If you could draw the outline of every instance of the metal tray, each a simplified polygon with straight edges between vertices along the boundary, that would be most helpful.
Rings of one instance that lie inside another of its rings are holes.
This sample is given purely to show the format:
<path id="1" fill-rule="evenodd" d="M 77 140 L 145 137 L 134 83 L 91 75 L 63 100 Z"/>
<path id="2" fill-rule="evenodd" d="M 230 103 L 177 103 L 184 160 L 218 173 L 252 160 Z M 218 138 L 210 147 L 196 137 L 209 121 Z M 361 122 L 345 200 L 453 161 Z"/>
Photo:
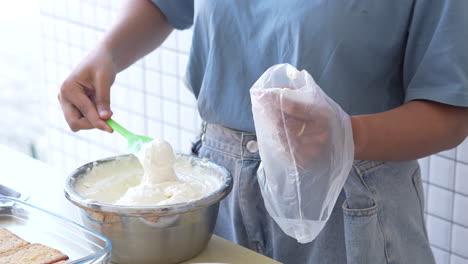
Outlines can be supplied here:
<path id="1" fill-rule="evenodd" d="M 110 241 L 106 238 L 70 220 L 27 203 L 16 198 L 4 196 L 0 196 L 0 226 L 8 229 L 20 237 L 32 243 L 40 243 L 59 250 L 68 255 L 70 264 L 95 264 L 99 263 L 106 264 L 110 263 L 111 248 L 112 248 Z"/>

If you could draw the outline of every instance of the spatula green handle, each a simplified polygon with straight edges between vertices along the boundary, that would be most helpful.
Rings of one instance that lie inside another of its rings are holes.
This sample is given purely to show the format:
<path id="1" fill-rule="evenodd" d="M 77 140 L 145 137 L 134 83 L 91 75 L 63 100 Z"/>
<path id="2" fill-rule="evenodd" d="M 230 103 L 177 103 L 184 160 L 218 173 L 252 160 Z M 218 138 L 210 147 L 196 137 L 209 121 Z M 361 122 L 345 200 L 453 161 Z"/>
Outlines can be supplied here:
<path id="1" fill-rule="evenodd" d="M 109 119 L 105 121 L 111 128 L 120 134 L 124 137 L 127 138 L 133 135 L 133 133 L 132 133 L 113 120 L 111 119 Z"/>

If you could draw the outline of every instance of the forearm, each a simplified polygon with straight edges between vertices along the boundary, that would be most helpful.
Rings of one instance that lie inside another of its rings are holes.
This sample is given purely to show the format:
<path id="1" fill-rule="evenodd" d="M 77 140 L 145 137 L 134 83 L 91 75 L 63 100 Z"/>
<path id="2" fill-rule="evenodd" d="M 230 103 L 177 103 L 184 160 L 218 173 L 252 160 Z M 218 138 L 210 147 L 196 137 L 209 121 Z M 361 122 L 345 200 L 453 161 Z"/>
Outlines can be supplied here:
<path id="1" fill-rule="evenodd" d="M 115 67 L 116 72 L 120 72 L 153 50 L 161 44 L 171 32 L 172 28 L 159 8 L 148 0 L 127 0 L 122 7 L 116 22 L 109 32 L 105 36 L 98 48 L 103 48 L 111 54 Z"/>
<path id="2" fill-rule="evenodd" d="M 426 101 L 412 101 L 392 110 L 376 114 L 355 116 L 351 117 L 355 144 L 355 159 L 366 160 L 399 161 L 417 159 L 435 153 L 452 148 L 462 142 L 468 134 L 468 108 L 457 107 Z"/>

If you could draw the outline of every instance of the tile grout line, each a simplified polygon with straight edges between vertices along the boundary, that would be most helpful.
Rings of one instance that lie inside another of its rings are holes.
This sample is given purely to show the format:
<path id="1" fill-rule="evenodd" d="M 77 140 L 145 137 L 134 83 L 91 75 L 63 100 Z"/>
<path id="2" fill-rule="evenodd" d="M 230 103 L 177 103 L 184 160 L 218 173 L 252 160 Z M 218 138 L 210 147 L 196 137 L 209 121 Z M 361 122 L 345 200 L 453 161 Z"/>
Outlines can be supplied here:
<path id="1" fill-rule="evenodd" d="M 450 238 L 449 242 L 450 254 L 452 255 L 452 250 L 454 236 L 453 234 L 454 230 L 454 226 L 455 206 L 455 192 L 454 192 L 456 185 L 456 178 L 457 166 L 458 162 L 454 161 L 453 174 L 452 190 L 451 209 L 451 219 L 449 236 Z M 457 160 L 458 156 L 458 148 L 455 148 L 455 154 L 454 152 L 455 160 Z M 452 256 L 451 256 L 450 255 L 449 264 L 453 263 L 452 262 Z"/>
<path id="2" fill-rule="evenodd" d="M 56 20 L 61 21 L 67 22 L 74 25 L 93 30 L 103 32 L 105 31 L 105 29 L 95 26 L 84 23 L 78 21 L 72 20 L 66 17 L 59 16 L 55 14 L 52 14 L 48 12 L 41 10 L 40 13 L 40 15 L 51 18 Z M 82 8 L 79 9 L 82 11 Z"/>
<path id="3" fill-rule="evenodd" d="M 54 36 L 53 40 L 55 43 L 56 47 L 54 50 L 55 58 L 59 58 L 57 57 L 59 56 L 57 46 L 58 48 L 58 39 L 57 35 L 58 35 L 57 29 L 57 25 L 55 23 L 54 25 Z M 55 74 L 55 80 L 57 84 L 59 81 L 59 72 L 58 67 L 55 67 L 55 71 L 54 76 Z M 63 164 L 66 164 L 66 160 L 65 156 L 61 156 L 61 161 L 60 161 L 62 165 L 63 166 Z M 64 146 L 65 144 L 64 137 L 62 136 L 60 140 L 61 142 L 61 146 Z M 62 170 L 65 170 L 65 168 L 66 167 L 62 167 Z"/>
<path id="4" fill-rule="evenodd" d="M 178 152 L 182 152 L 182 147 L 181 140 L 182 142 L 181 127 L 181 120 L 180 101 L 180 90 L 179 83 L 180 85 L 179 78 L 178 78 L 176 82 L 176 104 L 178 105 L 177 110 L 177 133 L 178 149 L 179 147 Z M 176 52 L 175 60 L 176 70 L 176 75 L 180 77 L 179 66 L 179 59 L 180 53 Z M 178 49 L 179 45 L 179 32 L 172 32 L 172 34 L 175 34 L 175 45 Z"/>
<path id="5" fill-rule="evenodd" d="M 429 184 L 426 183 L 426 192 L 427 192 L 425 196 L 425 207 L 428 208 L 429 202 L 429 194 L 430 196 L 429 189 Z M 428 182 L 429 180 L 430 174 L 430 168 L 431 158 L 429 155 L 428 160 L 426 166 L 426 174 L 427 172 L 426 178 Z M 425 219 L 426 229 L 426 234 L 427 232 L 427 216 Z M 423 179 L 423 183 L 425 182 Z"/>
<path id="6" fill-rule="evenodd" d="M 159 92 L 159 104 L 161 120 L 160 125 L 160 136 L 161 138 L 165 138 L 165 134 L 164 127 L 166 123 L 165 124 L 164 109 L 164 103 L 163 98 L 164 98 L 163 79 L 162 73 L 159 73 L 159 88 L 158 86 Z M 161 53 L 159 53 L 156 59 L 157 59 L 157 64 L 159 69 L 162 69 L 162 57 Z"/>
<path id="7" fill-rule="evenodd" d="M 114 105 L 114 107 L 112 108 L 117 109 L 126 112 L 126 113 L 138 116 L 141 116 L 141 114 L 132 111 L 125 108 L 123 108 L 118 105 Z M 194 128 L 193 130 L 181 126 L 180 129 L 188 133 L 198 133 L 198 128 Z M 161 123 L 161 122 L 165 122 L 163 120 L 149 116 L 148 115 L 148 120 Z M 166 122 L 165 124 L 171 127 L 177 128 L 177 124 L 170 122 Z M 50 124 L 55 126 L 55 124 L 52 123 Z"/>
<path id="8" fill-rule="evenodd" d="M 149 136 L 148 121 L 149 120 L 147 110 L 148 109 L 146 97 L 147 97 L 147 93 L 146 74 L 146 64 L 145 59 L 144 61 L 142 57 L 142 73 L 141 79 L 142 77 L 143 95 L 143 117 L 145 136 Z"/>
<path id="9" fill-rule="evenodd" d="M 468 260 L 468 257 L 466 256 L 464 256 L 455 252 L 452 252 L 444 248 L 434 244 L 430 244 L 431 247 L 437 248 L 437 249 L 449 254 L 450 259 L 452 255 L 453 255 L 465 260 Z"/>
<path id="10" fill-rule="evenodd" d="M 454 158 L 445 156 L 438 153 L 437 153 L 433 155 L 435 155 L 435 156 L 446 159 L 447 160 L 456 161 L 454 162 L 460 163 L 466 165 L 468 165 L 468 162 L 466 161 L 460 160 L 456 157 Z M 456 150 L 456 154 L 458 151 L 458 147 Z"/>
<path id="11" fill-rule="evenodd" d="M 451 189 L 429 181 L 424 181 L 423 179 L 423 183 L 425 183 L 429 185 L 446 191 L 453 192 L 455 194 L 459 195 L 463 197 L 468 198 L 468 194 L 463 193 L 455 190 L 451 190 Z"/>
<path id="12" fill-rule="evenodd" d="M 68 26 L 65 31 L 65 37 L 68 43 L 71 43 L 70 30 Z M 68 58 L 66 59 L 68 62 L 68 64 L 71 64 L 71 50 L 68 44 L 67 46 L 67 54 Z M 78 146 L 77 144 L 73 144 L 73 150 L 74 154 L 73 155 L 74 157 L 78 157 Z M 66 5 L 67 18 L 68 16 L 69 18 L 68 10 L 69 12 L 68 4 L 69 4 L 67 0 L 64 4 Z M 56 34 L 57 43 L 57 47 L 59 46 L 59 42 L 58 37 Z M 58 75 L 56 79 L 57 79 L 59 83 L 64 80 L 59 80 Z M 64 164 L 66 164 L 65 161 Z"/>
<path id="13" fill-rule="evenodd" d="M 445 222 L 452 224 L 456 226 L 461 227 L 465 229 L 468 229 L 468 225 L 463 224 L 461 223 L 455 222 L 449 219 L 444 217 L 428 211 L 424 211 L 424 213 L 432 217 L 434 217 Z"/>
<path id="14" fill-rule="evenodd" d="M 66 135 L 71 136 L 80 141 L 82 141 L 93 144 L 93 145 L 98 146 L 106 151 L 113 152 L 117 152 L 117 149 L 115 149 L 111 148 L 104 144 L 100 144 L 102 143 L 97 140 L 94 140 L 83 136 L 78 134 L 70 134 L 70 132 L 64 129 L 53 124 L 49 123 L 48 125 L 49 127 L 58 131 L 63 135 Z"/>

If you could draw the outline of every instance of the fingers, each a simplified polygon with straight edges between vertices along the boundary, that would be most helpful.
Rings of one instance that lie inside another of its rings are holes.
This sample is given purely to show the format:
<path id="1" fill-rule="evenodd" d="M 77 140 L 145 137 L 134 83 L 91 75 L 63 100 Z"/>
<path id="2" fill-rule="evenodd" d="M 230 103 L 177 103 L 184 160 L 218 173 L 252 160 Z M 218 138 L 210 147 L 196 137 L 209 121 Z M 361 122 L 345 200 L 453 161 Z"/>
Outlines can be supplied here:
<path id="1" fill-rule="evenodd" d="M 319 106 L 313 104 L 314 96 L 311 92 L 305 91 L 293 90 L 281 88 L 282 89 L 275 89 L 256 91 L 251 94 L 253 95 L 260 104 L 265 105 L 276 108 L 287 115 L 292 116 L 298 119 L 304 120 L 308 120 L 315 117 L 313 116 L 319 113 L 318 108 Z"/>
<path id="2" fill-rule="evenodd" d="M 107 78 L 103 76 L 99 76 L 95 81 L 95 88 L 96 92 L 95 97 L 97 110 L 100 118 L 106 120 L 110 118 L 111 118 L 112 114 L 113 114 L 110 108 L 110 87 L 113 81 L 111 80 L 107 80 Z"/>
<path id="3" fill-rule="evenodd" d="M 62 86 L 59 96 L 59 100 L 65 116 L 65 118 L 72 131 L 77 131 L 83 129 L 97 128 L 108 132 L 112 132 L 112 130 L 99 116 L 96 108 L 92 101 L 85 93 L 85 87 L 75 82 L 66 82 Z"/>
<path id="4" fill-rule="evenodd" d="M 308 119 L 310 115 L 311 108 L 310 99 L 308 104 L 306 101 L 307 94 L 298 93 L 298 91 L 294 91 L 294 94 L 291 93 L 289 89 L 273 89 L 254 93 L 253 96 L 255 96 L 259 103 L 263 105 L 269 105 L 283 112 L 288 115 L 293 116 L 299 119 Z"/>
<path id="5" fill-rule="evenodd" d="M 275 89 L 252 92 L 252 103 L 261 108 L 261 112 L 263 116 L 269 124 L 273 141 L 278 143 L 279 147 L 286 153 L 290 154 L 292 159 L 296 160 L 297 164 L 303 167 L 311 166 L 310 162 L 319 159 L 321 155 L 325 152 L 330 145 L 330 129 L 331 115 L 330 110 L 324 105 L 319 104 L 313 94 L 294 91 Z"/>
<path id="6" fill-rule="evenodd" d="M 65 117 L 66 122 L 69 124 L 70 129 L 74 132 L 84 129 L 91 129 L 95 127 L 85 118 L 81 114 L 78 109 L 68 102 L 69 101 L 63 100 L 65 101 L 61 101 L 61 107 Z"/>
<path id="7" fill-rule="evenodd" d="M 106 131 L 111 132 L 107 124 L 99 117 L 96 106 L 93 103 L 88 96 L 87 96 L 83 93 L 77 93 L 70 101 L 93 126 L 99 129 Z"/>

